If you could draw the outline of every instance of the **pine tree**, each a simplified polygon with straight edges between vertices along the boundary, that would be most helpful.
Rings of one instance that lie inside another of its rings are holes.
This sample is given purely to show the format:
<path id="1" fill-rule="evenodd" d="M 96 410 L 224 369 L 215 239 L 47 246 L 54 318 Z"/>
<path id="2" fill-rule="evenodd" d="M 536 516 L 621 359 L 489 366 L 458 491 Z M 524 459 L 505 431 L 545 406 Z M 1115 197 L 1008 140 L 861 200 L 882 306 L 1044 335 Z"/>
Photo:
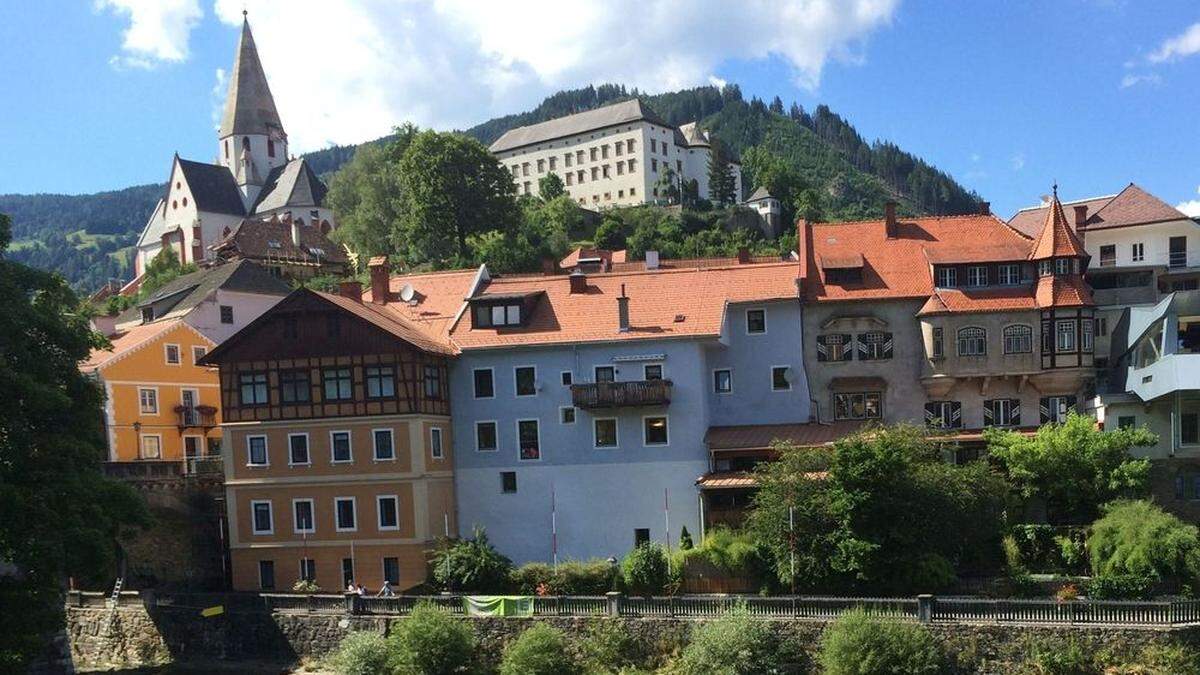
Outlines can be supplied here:
<path id="1" fill-rule="evenodd" d="M 721 143 L 714 138 L 711 147 L 708 167 L 709 189 L 709 198 L 714 204 L 726 205 L 736 203 L 736 184 L 728 157 L 728 152 Z"/>
<path id="2" fill-rule="evenodd" d="M 769 109 L 773 113 L 781 115 L 784 114 L 784 108 L 783 103 L 780 97 L 777 94 L 773 99 Z"/>

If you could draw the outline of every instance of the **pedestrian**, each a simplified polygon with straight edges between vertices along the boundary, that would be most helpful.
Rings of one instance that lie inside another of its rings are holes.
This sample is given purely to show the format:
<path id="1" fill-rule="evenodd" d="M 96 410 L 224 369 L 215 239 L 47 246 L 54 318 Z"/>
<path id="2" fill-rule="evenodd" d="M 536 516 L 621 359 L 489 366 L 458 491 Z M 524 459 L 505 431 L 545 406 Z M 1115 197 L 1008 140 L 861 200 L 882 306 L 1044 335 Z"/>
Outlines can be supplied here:
<path id="1" fill-rule="evenodd" d="M 391 586 L 390 581 L 385 579 L 377 597 L 394 597 L 395 594 Z"/>

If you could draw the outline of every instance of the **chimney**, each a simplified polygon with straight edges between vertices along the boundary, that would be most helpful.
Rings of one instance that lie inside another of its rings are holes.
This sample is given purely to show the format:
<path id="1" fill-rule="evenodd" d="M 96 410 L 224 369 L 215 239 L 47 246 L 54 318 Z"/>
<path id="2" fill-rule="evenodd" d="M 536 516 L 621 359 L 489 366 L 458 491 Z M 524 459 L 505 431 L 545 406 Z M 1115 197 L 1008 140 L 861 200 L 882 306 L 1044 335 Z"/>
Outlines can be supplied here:
<path id="1" fill-rule="evenodd" d="M 389 274 L 389 261 L 387 256 L 377 256 L 370 259 L 368 266 L 370 278 L 372 297 L 372 302 L 376 304 L 387 304 L 388 300 Z"/>
<path id="2" fill-rule="evenodd" d="M 582 270 L 576 268 L 569 276 L 570 294 L 581 294 L 586 292 L 587 286 L 587 280 L 586 276 Z"/>
<path id="3" fill-rule="evenodd" d="M 361 304 L 362 302 L 362 283 L 356 280 L 344 281 L 339 283 L 339 294 L 343 297 L 351 299 Z"/>
<path id="4" fill-rule="evenodd" d="M 544 257 L 541 261 L 541 267 L 543 275 L 547 276 L 551 276 L 557 273 L 558 262 L 553 257 Z"/>
<path id="5" fill-rule="evenodd" d="M 298 222 L 295 220 L 293 220 L 290 227 L 292 244 L 296 247 L 300 247 L 300 228 Z"/>
<path id="6" fill-rule="evenodd" d="M 645 270 L 655 270 L 659 268 L 660 264 L 659 252 L 656 250 L 647 250 L 645 253 Z"/>
<path id="7" fill-rule="evenodd" d="M 738 264 L 748 264 L 750 261 L 750 253 L 748 247 L 739 247 L 737 254 L 737 260 Z"/>
<path id="8" fill-rule="evenodd" d="M 92 318 L 91 323 L 94 330 L 108 337 L 113 336 L 116 332 L 116 323 L 117 315 L 98 315 Z"/>
<path id="9" fill-rule="evenodd" d="M 808 256 L 812 234 L 811 230 L 811 226 L 806 219 L 801 218 L 797 223 L 797 247 L 796 251 L 798 259 L 798 290 L 803 294 L 809 271 Z"/>
<path id="10" fill-rule="evenodd" d="M 987 216 L 991 215 L 990 206 L 990 202 L 984 201 L 980 201 L 978 207 L 979 205 L 979 215 L 983 216 Z"/>
<path id="11" fill-rule="evenodd" d="M 1075 229 L 1078 230 L 1085 229 L 1088 216 L 1088 206 L 1085 204 L 1074 206 L 1074 215 Z"/>
<path id="12" fill-rule="evenodd" d="M 625 293 L 625 285 L 621 284 L 621 295 L 617 298 L 618 306 L 619 332 L 628 332 L 630 327 L 629 312 L 629 299 Z"/>
<path id="13" fill-rule="evenodd" d="M 897 203 L 893 201 L 889 201 L 885 203 L 885 230 L 887 238 L 892 239 L 897 238 L 897 230 L 896 209 Z"/>

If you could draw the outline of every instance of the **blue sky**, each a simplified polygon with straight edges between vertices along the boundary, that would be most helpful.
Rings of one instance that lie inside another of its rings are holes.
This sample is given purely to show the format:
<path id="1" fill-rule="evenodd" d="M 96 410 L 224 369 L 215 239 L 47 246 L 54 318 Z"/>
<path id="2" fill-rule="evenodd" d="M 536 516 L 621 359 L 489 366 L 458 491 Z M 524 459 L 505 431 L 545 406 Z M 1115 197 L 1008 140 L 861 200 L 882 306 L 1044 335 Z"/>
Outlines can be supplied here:
<path id="1" fill-rule="evenodd" d="M 532 2 L 527 6 L 454 0 L 426 2 L 211 0 L 100 0 L 79 2 L 3 3 L 0 7 L 0 88 L 9 98 L 0 111 L 0 192 L 89 192 L 163 180 L 173 152 L 204 161 L 215 155 L 215 113 L 223 96 L 223 75 L 231 63 L 243 6 L 249 14 L 294 151 L 374 138 L 405 119 L 436 128 L 462 128 L 497 115 L 527 109 L 553 90 L 614 80 L 656 91 L 723 80 L 739 83 L 745 95 L 778 96 L 811 108 L 822 102 L 851 121 L 865 137 L 889 139 L 944 169 L 991 202 L 1002 216 L 1036 201 L 1056 179 L 1065 198 L 1116 192 L 1132 180 L 1173 204 L 1200 200 L 1200 7 L 1194 0 L 951 2 L 904 0 L 801 0 L 739 4 L 705 0 Z"/>

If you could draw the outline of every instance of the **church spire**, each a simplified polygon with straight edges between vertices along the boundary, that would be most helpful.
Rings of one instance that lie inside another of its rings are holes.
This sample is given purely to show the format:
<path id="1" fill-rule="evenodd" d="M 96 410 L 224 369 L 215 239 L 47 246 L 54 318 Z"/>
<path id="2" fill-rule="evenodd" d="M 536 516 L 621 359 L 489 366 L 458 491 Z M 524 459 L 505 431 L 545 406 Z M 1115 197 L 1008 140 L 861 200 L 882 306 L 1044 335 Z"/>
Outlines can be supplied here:
<path id="1" fill-rule="evenodd" d="M 219 139 L 234 135 L 265 135 L 271 138 L 282 140 L 286 138 L 257 50 L 248 21 L 243 11 L 244 17 L 241 35 L 232 71 L 219 134 Z"/>

